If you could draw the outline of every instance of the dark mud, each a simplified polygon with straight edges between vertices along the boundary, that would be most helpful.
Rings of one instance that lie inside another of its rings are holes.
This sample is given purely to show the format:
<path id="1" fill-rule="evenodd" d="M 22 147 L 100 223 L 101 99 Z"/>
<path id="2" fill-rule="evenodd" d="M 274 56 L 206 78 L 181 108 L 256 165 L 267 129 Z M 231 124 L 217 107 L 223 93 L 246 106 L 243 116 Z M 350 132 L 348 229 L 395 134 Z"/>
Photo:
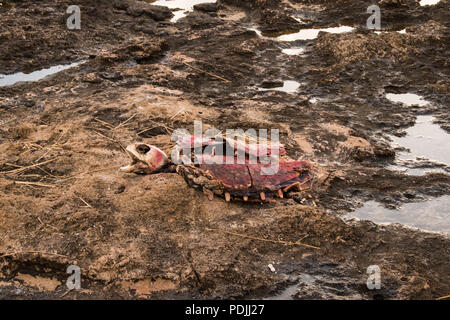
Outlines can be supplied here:
<path id="1" fill-rule="evenodd" d="M 162 298 L 271 298 L 289 287 L 288 296 L 301 299 L 433 299 L 449 294 L 449 234 L 428 233 L 396 225 L 382 226 L 366 221 L 343 222 L 340 215 L 360 207 L 365 201 L 374 200 L 390 207 L 450 194 L 448 174 L 435 172 L 416 177 L 387 168 L 394 163 L 396 153 L 389 138 L 413 125 L 418 115 L 433 114 L 441 128 L 449 132 L 449 1 L 443 0 L 436 6 L 420 7 L 417 1 L 380 1 L 383 33 L 378 34 L 364 28 L 370 1 L 250 1 L 222 0 L 216 5 L 200 6 L 173 24 L 170 10 L 141 1 L 19 1 L 0 7 L 0 74 L 27 72 L 80 61 L 84 63 L 36 82 L 25 82 L 0 88 L 0 194 L 0 297 L 17 299 Z M 226 203 L 219 199 L 209 201 L 204 195 L 188 187 L 180 175 L 164 173 L 150 176 L 134 176 L 117 173 L 117 168 L 128 161 L 123 149 L 129 142 L 146 141 L 167 151 L 171 149 L 170 133 L 177 128 L 193 129 L 193 120 L 202 120 L 205 127 L 228 128 L 277 128 L 291 158 L 308 158 L 329 172 L 324 182 L 304 193 L 294 193 L 272 205 Z M 307 28 L 324 28 L 350 24 L 356 31 L 341 34 L 321 33 L 311 41 L 280 42 L 268 37 Z M 416 93 L 431 103 L 423 106 L 407 106 L 387 100 L 385 93 Z M 66 268 L 73 263 L 82 268 L 82 290 L 66 292 Z M 82 30 L 66 30 L 66 8 L 76 3 L 82 10 Z M 382 284 L 381 290 L 367 290 L 367 266 L 380 265 Z M 258 89 L 289 80 L 301 83 L 295 93 Z M 302 55 L 285 55 L 281 50 L 295 46 L 306 48 Z M 281 241 L 298 242 L 306 245 L 286 245 Z M 261 30 L 263 38 L 249 28 Z"/>

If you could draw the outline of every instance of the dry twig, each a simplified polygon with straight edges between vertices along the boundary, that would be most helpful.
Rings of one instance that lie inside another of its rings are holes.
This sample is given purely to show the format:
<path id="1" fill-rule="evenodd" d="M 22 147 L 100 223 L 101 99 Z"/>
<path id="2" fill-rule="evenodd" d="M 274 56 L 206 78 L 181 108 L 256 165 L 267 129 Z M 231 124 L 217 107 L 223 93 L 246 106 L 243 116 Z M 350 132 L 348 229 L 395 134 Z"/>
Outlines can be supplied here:
<path id="1" fill-rule="evenodd" d="M 220 229 L 206 228 L 206 230 L 211 231 L 219 231 L 228 234 L 241 237 L 250 239 L 255 240 L 267 242 L 276 243 L 280 244 L 293 246 L 296 245 L 302 246 L 319 250 L 321 248 L 312 245 L 304 244 L 298 241 L 299 242 L 294 242 L 278 240 L 266 239 L 247 235 L 243 234 L 236 233 L 223 230 Z"/>
<path id="2" fill-rule="evenodd" d="M 21 181 L 15 181 L 13 182 L 17 184 L 28 185 L 44 187 L 47 187 L 52 188 L 56 186 L 51 184 L 46 184 L 38 182 Z"/>
<path id="3" fill-rule="evenodd" d="M 107 122 L 101 120 L 97 118 L 94 118 L 94 120 L 102 124 L 106 127 L 110 129 L 112 129 L 115 127 Z"/>
<path id="4" fill-rule="evenodd" d="M 23 171 L 49 163 L 57 159 L 59 157 L 56 157 L 49 160 L 47 160 L 43 162 L 27 166 L 20 167 L 20 168 L 7 171 L 4 171 L 0 172 L 0 174 L 15 174 L 23 172 Z"/>
<path id="5" fill-rule="evenodd" d="M 7 254 L 0 255 L 0 259 L 1 258 L 12 256 L 18 254 L 34 254 L 49 255 L 53 255 L 62 257 L 66 258 L 70 258 L 67 256 L 55 253 L 41 251 L 27 250 L 25 251 L 18 251 L 10 253 L 5 253 Z"/>
<path id="6" fill-rule="evenodd" d="M 77 196 L 77 198 L 79 198 L 87 207 L 92 208 L 92 206 L 80 197 Z"/>
<path id="7" fill-rule="evenodd" d="M 222 77 L 209 72 L 193 66 L 187 63 L 183 62 L 182 63 L 191 68 L 200 72 L 202 72 L 216 78 L 228 83 L 231 81 Z"/>
<path id="8" fill-rule="evenodd" d="M 113 130 L 115 130 L 119 128 L 127 123 L 137 115 L 138 114 L 135 114 L 133 115 L 125 121 L 121 123 L 112 129 Z"/>

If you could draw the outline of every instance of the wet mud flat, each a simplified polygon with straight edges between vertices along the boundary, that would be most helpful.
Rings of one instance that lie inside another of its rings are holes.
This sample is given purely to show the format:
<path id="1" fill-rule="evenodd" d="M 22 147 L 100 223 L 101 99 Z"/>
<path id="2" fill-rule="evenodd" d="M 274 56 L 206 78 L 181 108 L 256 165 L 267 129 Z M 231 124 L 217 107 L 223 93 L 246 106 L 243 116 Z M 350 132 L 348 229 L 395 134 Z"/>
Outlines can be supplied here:
<path id="1" fill-rule="evenodd" d="M 381 32 L 366 29 L 368 1 L 226 0 L 175 9 L 142 1 L 79 1 L 0 1 L 0 297 L 17 299 L 166 298 L 398 299 L 435 299 L 449 294 L 449 151 L 445 146 L 450 129 L 449 104 L 449 0 L 426 6 L 416 1 L 380 1 Z M 212 200 L 188 186 L 180 175 L 168 173 L 143 176 L 122 174 L 117 169 L 129 161 L 123 147 L 140 140 L 170 152 L 172 131 L 180 127 L 193 131 L 193 120 L 201 120 L 205 128 L 278 129 L 290 158 L 308 159 L 327 171 L 327 179 L 305 192 L 292 192 L 273 204 L 228 203 L 218 198 Z M 67 266 L 76 265 L 81 268 L 82 290 L 67 291 Z M 67 30 L 68 5 L 81 6 L 81 30 Z M 381 289 L 371 290 L 366 287 L 368 266 L 379 265 L 381 272 Z"/>

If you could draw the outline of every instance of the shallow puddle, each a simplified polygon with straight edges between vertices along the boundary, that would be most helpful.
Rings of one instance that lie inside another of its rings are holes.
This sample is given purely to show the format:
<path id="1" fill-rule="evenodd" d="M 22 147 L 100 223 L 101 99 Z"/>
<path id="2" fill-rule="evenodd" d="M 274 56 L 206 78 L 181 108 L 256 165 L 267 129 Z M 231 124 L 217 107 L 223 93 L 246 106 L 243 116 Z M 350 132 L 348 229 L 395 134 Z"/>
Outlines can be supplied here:
<path id="1" fill-rule="evenodd" d="M 450 233 L 450 196 L 445 196 L 433 199 L 424 202 L 408 203 L 404 204 L 400 209 L 396 210 L 386 208 L 375 201 L 370 201 L 364 204 L 364 206 L 346 215 L 346 219 L 356 218 L 360 220 L 368 220 L 380 224 L 384 224 L 399 223 L 403 225 L 427 231 L 435 232 Z"/>
<path id="2" fill-rule="evenodd" d="M 399 102 L 409 106 L 415 105 L 422 106 L 429 104 L 429 102 L 425 100 L 420 96 L 415 94 L 410 93 L 400 94 L 387 93 L 386 96 L 387 99 L 393 102 Z"/>
<path id="3" fill-rule="evenodd" d="M 407 33 L 406 28 L 402 29 L 389 29 L 385 30 L 373 31 L 374 33 L 378 35 L 382 34 L 386 34 L 390 33 L 395 32 L 402 34 L 406 34 Z"/>
<path id="4" fill-rule="evenodd" d="M 354 29 L 353 27 L 345 26 L 341 26 L 339 27 L 328 28 L 316 29 L 303 29 L 298 32 L 289 34 L 282 35 L 278 37 L 277 36 L 275 40 L 284 41 L 309 40 L 316 39 L 319 33 L 319 32 L 338 33 L 344 33 L 353 31 Z"/>
<path id="5" fill-rule="evenodd" d="M 265 298 L 262 300 L 294 300 L 296 297 L 298 293 L 300 286 L 300 282 L 309 285 L 315 282 L 317 277 L 304 273 L 300 274 L 299 275 L 299 283 L 288 286 L 287 288 L 283 290 L 279 293 Z"/>
<path id="6" fill-rule="evenodd" d="M 76 62 L 68 65 L 59 65 L 29 73 L 22 73 L 22 72 L 6 75 L 0 74 L 0 86 L 9 86 L 19 82 L 28 82 L 37 81 L 42 79 L 48 76 L 79 65 L 83 63 L 84 61 L 80 62 Z"/>
<path id="7" fill-rule="evenodd" d="M 408 160 L 404 161 L 397 161 L 397 164 L 387 166 L 388 169 L 393 170 L 399 171 L 405 174 L 413 176 L 420 176 L 424 175 L 428 173 L 443 173 L 450 174 L 450 167 L 446 166 L 441 167 L 439 163 L 436 163 L 434 167 L 432 167 L 432 162 L 420 160 Z"/>
<path id="8" fill-rule="evenodd" d="M 292 47 L 294 48 L 290 48 L 282 49 L 282 53 L 289 55 L 298 55 L 303 53 L 305 49 L 301 47 Z"/>
<path id="9" fill-rule="evenodd" d="M 447 173 L 450 162 L 450 142 L 449 135 L 437 124 L 433 123 L 434 117 L 429 115 L 418 116 L 416 122 L 413 126 L 406 129 L 406 135 L 401 137 L 393 136 L 389 136 L 393 141 L 393 146 L 406 150 L 396 151 L 396 164 L 388 167 L 389 169 L 400 170 L 411 175 L 422 175 L 429 172 L 438 172 Z M 405 204 L 398 210 L 392 210 L 386 208 L 374 201 L 367 202 L 363 207 L 347 215 L 347 218 L 357 218 L 363 220 L 369 220 L 379 224 L 392 223 L 399 223 L 411 227 L 422 229 L 428 231 L 450 233 L 450 196 L 444 196 L 424 202 L 412 203 Z"/>
<path id="10" fill-rule="evenodd" d="M 264 300 L 293 300 L 295 295 L 298 293 L 298 289 L 299 287 L 297 283 L 296 285 L 292 285 L 288 287 L 282 291 L 278 294 L 262 299 Z"/>
<path id="11" fill-rule="evenodd" d="M 427 115 L 423 116 L 418 116 L 415 125 L 405 130 L 407 135 L 401 137 L 391 136 L 391 138 L 396 145 L 410 150 L 408 151 L 402 151 L 397 153 L 397 158 L 400 160 L 413 160 L 419 158 L 423 158 L 449 165 L 450 165 L 450 138 L 447 132 L 441 128 L 438 124 L 433 123 L 434 117 L 432 116 Z"/>
<path id="12" fill-rule="evenodd" d="M 161 0 L 151 1 L 151 0 L 146 2 L 148 2 L 154 5 L 166 6 L 170 9 L 182 9 L 180 10 L 176 10 L 172 11 L 175 16 L 170 21 L 175 22 L 181 18 L 185 16 L 190 12 L 193 11 L 193 6 L 198 4 L 205 3 L 215 3 L 217 0 Z"/>
<path id="13" fill-rule="evenodd" d="M 339 27 L 311 29 L 303 29 L 297 32 L 293 33 L 289 33 L 277 36 L 270 35 L 266 35 L 256 28 L 252 27 L 246 29 L 256 32 L 258 36 L 264 39 L 270 39 L 280 41 L 284 41 L 289 42 L 299 40 L 311 40 L 317 38 L 319 32 L 338 33 L 344 33 L 353 31 L 354 29 L 353 27 L 345 26 L 341 26 Z"/>
<path id="14" fill-rule="evenodd" d="M 299 82 L 291 80 L 285 80 L 287 81 L 283 81 L 283 85 L 278 87 L 268 88 L 259 88 L 260 91 L 280 91 L 288 93 L 292 93 L 296 91 L 299 88 L 300 84 Z"/>

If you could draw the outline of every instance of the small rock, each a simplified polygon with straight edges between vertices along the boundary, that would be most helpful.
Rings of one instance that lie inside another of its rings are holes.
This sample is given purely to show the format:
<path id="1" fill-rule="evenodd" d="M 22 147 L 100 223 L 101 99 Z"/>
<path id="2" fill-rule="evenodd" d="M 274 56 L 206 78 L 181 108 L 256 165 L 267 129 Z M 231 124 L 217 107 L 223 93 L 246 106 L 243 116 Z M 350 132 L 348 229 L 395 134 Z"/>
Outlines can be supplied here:
<path id="1" fill-rule="evenodd" d="M 147 3 L 139 1 L 135 3 L 130 4 L 127 9 L 127 14 L 136 17 L 143 15 L 149 16 L 151 18 L 156 21 L 162 21 L 173 17 L 173 14 L 169 8 L 163 6 L 159 6 L 151 5 Z"/>
<path id="2" fill-rule="evenodd" d="M 404 196 L 409 199 L 411 199 L 415 198 L 415 195 L 411 193 L 405 193 Z"/>
<path id="3" fill-rule="evenodd" d="M 219 4 L 215 3 L 199 3 L 201 4 L 194 5 L 194 10 L 196 10 L 204 12 L 217 12 L 220 7 Z"/>
<path id="4" fill-rule="evenodd" d="M 32 108 L 31 107 L 35 106 L 35 102 L 33 101 L 26 101 L 25 103 L 24 101 L 24 106 L 28 108 Z"/>
<path id="5" fill-rule="evenodd" d="M 156 34 L 160 37 L 163 37 L 168 35 L 169 33 L 167 31 L 163 30 L 160 31 Z"/>
<path id="6" fill-rule="evenodd" d="M 106 72 L 99 75 L 104 79 L 111 80 L 111 81 L 118 80 L 122 79 L 122 77 L 120 73 L 118 72 Z"/>
<path id="7" fill-rule="evenodd" d="M 259 22 L 260 26 L 260 31 L 264 33 L 277 33 L 289 31 L 298 31 L 302 25 L 289 14 L 272 9 L 264 9 Z"/>
<path id="8" fill-rule="evenodd" d="M 45 10 L 49 13 L 51 13 L 55 12 L 55 9 L 51 7 L 47 7 Z"/>
<path id="9" fill-rule="evenodd" d="M 94 72 L 88 74 L 83 76 L 81 80 L 81 81 L 91 83 L 101 83 L 103 80 Z"/>
<path id="10" fill-rule="evenodd" d="M 271 271 L 272 272 L 276 272 L 276 270 L 272 264 L 269 264 L 268 266 Z"/>
<path id="11" fill-rule="evenodd" d="M 115 9 L 122 10 L 127 10 L 128 6 L 129 6 L 129 2 L 124 0 L 116 0 L 113 2 L 113 6 Z"/>
<path id="12" fill-rule="evenodd" d="M 279 80 L 265 80 L 261 83 L 261 87 L 264 88 L 273 88 L 282 87 L 283 85 L 283 81 Z"/>
<path id="13" fill-rule="evenodd" d="M 24 293 L 22 289 L 18 288 L 16 288 L 12 290 L 12 294 L 15 295 L 19 296 L 22 295 L 24 294 L 22 293 Z"/>
<path id="14" fill-rule="evenodd" d="M 153 35 L 156 31 L 156 26 L 154 25 L 137 25 L 134 27 L 135 31 Z"/>
<path id="15" fill-rule="evenodd" d="M 133 59 L 131 59 L 125 62 L 124 63 L 123 65 L 126 67 L 133 67 L 137 65 L 137 62 Z"/>
<path id="16" fill-rule="evenodd" d="M 35 109 L 34 112 L 35 113 L 40 113 L 44 111 L 44 106 L 42 104 L 38 104 Z"/>
<path id="17" fill-rule="evenodd" d="M 125 189 L 125 186 L 124 185 L 120 185 L 114 193 L 117 194 L 123 193 Z"/>

